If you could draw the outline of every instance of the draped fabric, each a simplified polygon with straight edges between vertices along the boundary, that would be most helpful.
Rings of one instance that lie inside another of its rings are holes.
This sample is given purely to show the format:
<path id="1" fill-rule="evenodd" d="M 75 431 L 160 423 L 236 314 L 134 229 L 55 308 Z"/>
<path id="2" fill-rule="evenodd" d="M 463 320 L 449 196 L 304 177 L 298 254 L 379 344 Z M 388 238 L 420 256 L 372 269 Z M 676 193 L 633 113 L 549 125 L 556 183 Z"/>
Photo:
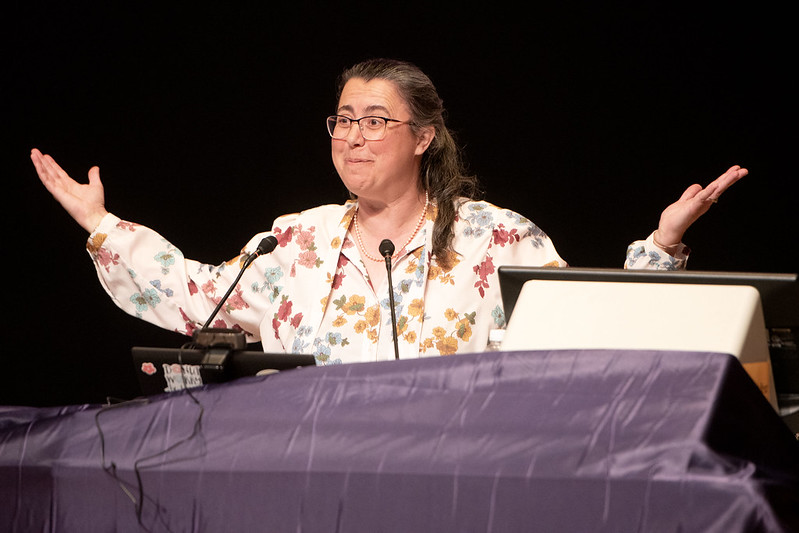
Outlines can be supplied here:
<path id="1" fill-rule="evenodd" d="M 55 408 L 3 408 L 0 415 L 0 531 L 458 531 L 789 531 L 799 525 L 799 445 L 736 360 L 727 354 L 600 350 L 596 351 L 507 352 L 306 368 L 142 399 L 112 406 L 67 406 Z"/>

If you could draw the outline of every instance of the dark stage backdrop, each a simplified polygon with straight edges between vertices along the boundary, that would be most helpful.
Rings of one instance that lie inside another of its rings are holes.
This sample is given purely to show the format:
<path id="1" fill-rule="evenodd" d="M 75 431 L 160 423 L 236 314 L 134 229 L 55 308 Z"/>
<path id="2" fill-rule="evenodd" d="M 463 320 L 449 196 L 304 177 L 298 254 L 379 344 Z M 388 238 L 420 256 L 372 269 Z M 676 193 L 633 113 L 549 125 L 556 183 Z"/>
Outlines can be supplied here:
<path id="1" fill-rule="evenodd" d="M 191 257 L 215 264 L 235 255 L 252 234 L 268 228 L 275 216 L 347 197 L 332 167 L 323 119 L 334 109 L 334 79 L 343 68 L 368 57 L 387 56 L 415 61 L 437 84 L 472 170 L 480 177 L 488 200 L 528 215 L 551 236 L 562 256 L 574 266 L 620 267 L 627 244 L 655 229 L 660 211 L 693 182 L 706 183 L 737 162 L 752 171 L 691 229 L 685 240 L 693 249 L 691 269 L 778 272 L 799 271 L 794 161 L 797 86 L 791 75 L 796 50 L 787 14 L 757 3 L 741 8 L 679 10 L 664 1 L 620 8 L 563 3 L 540 8 L 491 2 L 476 8 L 449 8 L 403 2 L 403 7 L 347 4 L 318 7 L 303 4 L 177 8 L 172 6 L 74 7 L 64 3 L 29 2 L 4 14 L 3 151 L 7 237 L 4 283 L 7 288 L 1 403 L 40 405 L 91 402 L 137 394 L 129 348 L 135 345 L 178 347 L 185 338 L 137 321 L 118 310 L 101 290 L 84 248 L 85 234 L 41 187 L 28 157 L 32 146 L 52 154 L 75 178 L 84 179 L 90 165 L 100 166 L 110 211 L 157 229 Z"/>

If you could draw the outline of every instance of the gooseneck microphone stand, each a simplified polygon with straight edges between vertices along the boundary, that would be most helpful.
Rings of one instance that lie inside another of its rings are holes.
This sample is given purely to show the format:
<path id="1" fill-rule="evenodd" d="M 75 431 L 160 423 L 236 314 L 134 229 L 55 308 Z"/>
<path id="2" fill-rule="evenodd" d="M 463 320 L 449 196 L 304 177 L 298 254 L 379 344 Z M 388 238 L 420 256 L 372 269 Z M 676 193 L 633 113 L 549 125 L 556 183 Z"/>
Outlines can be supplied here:
<path id="1" fill-rule="evenodd" d="M 395 359 L 398 360 L 399 356 L 397 329 L 393 288 L 393 284 L 391 274 L 391 257 L 395 251 L 395 247 L 391 240 L 385 239 L 380 243 L 379 252 L 385 259 L 387 273 L 389 298 L 389 302 L 391 315 L 393 340 Z"/>

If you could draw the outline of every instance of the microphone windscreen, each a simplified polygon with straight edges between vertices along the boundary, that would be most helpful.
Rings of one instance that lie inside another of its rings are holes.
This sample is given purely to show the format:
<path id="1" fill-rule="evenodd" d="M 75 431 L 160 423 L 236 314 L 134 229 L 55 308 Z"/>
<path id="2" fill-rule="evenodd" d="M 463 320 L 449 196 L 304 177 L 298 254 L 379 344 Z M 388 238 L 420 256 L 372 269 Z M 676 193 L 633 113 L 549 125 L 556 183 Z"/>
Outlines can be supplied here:
<path id="1" fill-rule="evenodd" d="M 273 251 L 277 247 L 278 242 L 275 236 L 270 235 L 261 240 L 255 253 L 259 255 L 267 254 Z"/>
<path id="2" fill-rule="evenodd" d="M 388 239 L 384 239 L 379 246 L 379 251 L 382 257 L 394 255 L 393 254 L 395 250 L 395 247 L 392 241 Z"/>

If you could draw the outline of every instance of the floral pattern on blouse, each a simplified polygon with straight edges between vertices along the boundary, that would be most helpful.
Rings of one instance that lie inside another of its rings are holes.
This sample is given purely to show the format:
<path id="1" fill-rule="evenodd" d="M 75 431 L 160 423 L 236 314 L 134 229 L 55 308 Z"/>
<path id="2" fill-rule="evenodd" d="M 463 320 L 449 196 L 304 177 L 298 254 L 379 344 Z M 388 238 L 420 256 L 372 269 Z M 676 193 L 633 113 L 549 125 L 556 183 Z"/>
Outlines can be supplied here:
<path id="1" fill-rule="evenodd" d="M 379 287 L 371 286 L 362 256 L 347 232 L 358 204 L 350 202 L 343 205 L 327 205 L 276 219 L 271 231 L 254 236 L 236 258 L 215 267 L 184 258 L 180 251 L 154 231 L 108 214 L 90 237 L 87 247 L 103 286 L 120 308 L 151 323 L 189 335 L 202 326 L 236 277 L 246 256 L 270 232 L 279 243 L 271 254 L 259 256 L 245 272 L 211 326 L 244 331 L 250 341 L 260 340 L 265 351 L 314 354 L 318 365 L 385 360 L 395 358 L 387 280 Z M 392 265 L 393 293 L 397 323 L 397 346 L 400 358 L 479 352 L 486 346 L 489 330 L 505 326 L 497 272 L 499 265 L 567 266 L 546 234 L 526 217 L 486 202 L 463 201 L 454 226 L 453 255 L 446 269 L 431 252 L 432 233 L 437 211 L 433 205 L 422 228 Z M 685 268 L 685 253 L 670 257 L 653 245 L 652 237 L 630 245 L 625 266 L 629 268 L 670 269 Z"/>

